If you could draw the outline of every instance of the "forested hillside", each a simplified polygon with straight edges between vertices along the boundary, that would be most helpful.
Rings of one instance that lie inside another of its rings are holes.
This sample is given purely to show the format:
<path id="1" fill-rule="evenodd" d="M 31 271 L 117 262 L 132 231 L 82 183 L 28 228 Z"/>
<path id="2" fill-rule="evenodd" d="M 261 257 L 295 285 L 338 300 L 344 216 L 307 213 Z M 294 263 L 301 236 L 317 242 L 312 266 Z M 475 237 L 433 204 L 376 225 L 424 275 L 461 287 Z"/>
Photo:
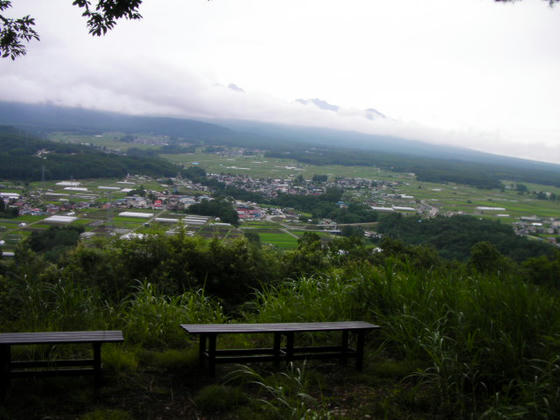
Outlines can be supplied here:
<path id="1" fill-rule="evenodd" d="M 174 165 L 156 157 L 145 158 L 147 157 L 124 156 L 106 153 L 89 147 L 76 145 L 55 143 L 38 138 L 10 127 L 0 126 L 0 178 L 12 180 L 33 181 L 42 180 L 43 170 L 45 179 L 88 178 L 121 177 L 129 173 L 139 173 L 154 176 L 167 176 L 176 175 L 178 168 Z"/>
<path id="2" fill-rule="evenodd" d="M 41 134 L 57 131 L 66 131 L 84 133 L 97 133 L 105 131 L 121 131 L 127 133 L 142 133 L 164 135 L 174 138 L 174 144 L 185 142 L 210 145 L 224 145 L 254 148 L 267 151 L 267 156 L 291 158 L 302 162 L 320 165 L 375 166 L 394 171 L 416 173 L 420 181 L 461 183 L 483 188 L 501 188 L 501 180 L 508 180 L 560 186 L 560 165 L 493 155 L 456 147 L 442 146 L 406 139 L 335 130 L 235 121 L 197 121 L 188 119 L 124 115 L 115 113 L 93 111 L 79 108 L 66 108 L 49 105 L 34 105 L 0 102 L 0 124 L 14 125 Z M 164 145 L 160 153 L 168 153 L 174 149 Z"/>
<path id="3" fill-rule="evenodd" d="M 422 219 L 418 217 L 405 217 L 399 214 L 392 214 L 381 218 L 378 228 L 379 232 L 389 237 L 401 240 L 409 244 L 420 245 L 428 245 L 436 248 L 442 257 L 464 261 L 468 259 L 472 247 L 478 242 L 485 241 L 492 243 L 502 254 L 520 262 L 532 257 L 537 257 L 543 255 L 553 255 L 555 251 L 553 246 L 542 241 L 530 240 L 515 234 L 511 226 L 494 221 L 467 216 L 440 217 L 429 219 Z"/>

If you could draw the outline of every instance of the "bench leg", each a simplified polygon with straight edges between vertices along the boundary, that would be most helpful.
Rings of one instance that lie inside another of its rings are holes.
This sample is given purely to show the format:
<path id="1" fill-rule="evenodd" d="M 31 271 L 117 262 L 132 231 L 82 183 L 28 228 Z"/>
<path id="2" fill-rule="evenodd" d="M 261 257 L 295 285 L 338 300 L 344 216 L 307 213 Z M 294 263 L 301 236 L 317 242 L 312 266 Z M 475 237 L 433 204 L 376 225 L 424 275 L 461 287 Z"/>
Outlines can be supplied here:
<path id="1" fill-rule="evenodd" d="M 294 332 L 287 332 L 286 335 L 287 339 L 286 346 L 286 358 L 287 362 L 289 362 L 293 360 L 294 350 Z"/>
<path id="2" fill-rule="evenodd" d="M 358 331 L 357 339 L 356 352 L 357 352 L 356 357 L 356 368 L 358 371 L 362 371 L 363 367 L 364 348 L 365 338 L 365 331 Z"/>
<path id="3" fill-rule="evenodd" d="M 101 343 L 92 343 L 93 347 L 94 365 L 94 386 L 96 390 L 97 392 L 97 390 L 101 384 L 101 377 L 102 373 L 101 366 Z"/>
<path id="4" fill-rule="evenodd" d="M 208 363 L 209 375 L 211 376 L 215 376 L 216 353 L 216 343 L 217 335 L 215 334 L 209 334 L 208 338 L 209 343 L 208 354 Z"/>
<path id="5" fill-rule="evenodd" d="M 11 355 L 11 346 L 8 344 L 0 345 L 0 397 L 4 397 L 10 385 Z"/>
<path id="6" fill-rule="evenodd" d="M 349 335 L 348 330 L 343 330 L 342 333 L 341 350 L 341 354 L 340 361 L 343 366 L 346 365 L 347 359 L 348 347 Z"/>
<path id="7" fill-rule="evenodd" d="M 274 359 L 274 363 L 277 368 L 279 365 L 280 359 L 281 333 L 279 332 L 275 332 L 274 335 L 273 351 Z"/>
<path id="8" fill-rule="evenodd" d="M 207 338 L 206 334 L 200 334 L 199 341 L 199 363 L 202 368 L 204 366 L 204 362 L 206 350 L 206 346 Z"/>

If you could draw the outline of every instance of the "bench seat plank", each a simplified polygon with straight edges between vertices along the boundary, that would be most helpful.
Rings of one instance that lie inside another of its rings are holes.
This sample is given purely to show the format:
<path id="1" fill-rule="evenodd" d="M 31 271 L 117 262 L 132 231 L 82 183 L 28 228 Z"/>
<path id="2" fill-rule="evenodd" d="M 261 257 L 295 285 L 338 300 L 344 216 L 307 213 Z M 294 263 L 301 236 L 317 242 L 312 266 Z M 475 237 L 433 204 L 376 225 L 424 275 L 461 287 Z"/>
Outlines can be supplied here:
<path id="1" fill-rule="evenodd" d="M 122 331 L 118 330 L 100 331 L 67 331 L 45 332 L 29 332 L 7 333 L 0 333 L 0 344 L 16 345 L 35 344 L 75 343 L 89 343 L 120 342 L 124 341 Z"/>
<path id="2" fill-rule="evenodd" d="M 190 334 L 209 334 L 232 333 L 260 333 L 283 332 L 303 332 L 340 331 L 371 330 L 380 328 L 380 326 L 361 321 L 345 321 L 341 322 L 316 322 L 294 323 L 275 323 L 233 324 L 181 324 L 181 327 Z"/>
<path id="3" fill-rule="evenodd" d="M 363 363 L 363 353 L 365 336 L 367 332 L 380 328 L 380 326 L 362 321 L 344 321 L 338 322 L 260 323 L 222 324 L 180 324 L 181 328 L 189 334 L 199 335 L 199 359 L 202 366 L 207 360 L 210 375 L 214 376 L 216 363 L 244 362 L 257 361 L 273 361 L 278 364 L 282 360 L 288 361 L 303 359 L 324 359 L 336 357 L 344 364 L 347 358 L 356 358 L 356 368 L 361 371 Z M 242 333 L 248 334 L 271 333 L 275 336 L 272 348 L 262 349 L 235 349 L 229 350 L 216 348 L 216 342 L 219 334 L 231 334 Z M 294 333 L 325 332 L 333 332 L 342 331 L 342 342 L 340 346 L 294 347 Z M 349 333 L 356 335 L 356 349 L 351 349 L 348 345 Z M 281 347 L 282 336 L 286 336 L 286 347 Z"/>
<path id="4" fill-rule="evenodd" d="M 18 332 L 0 333 L 0 395 L 4 395 L 13 377 L 31 376 L 76 375 L 94 374 L 95 378 L 95 389 L 99 386 L 101 375 L 101 347 L 103 343 L 118 343 L 124 341 L 121 330 L 102 330 L 100 331 L 65 331 L 43 332 Z M 54 344 L 90 344 L 93 348 L 93 359 L 47 360 L 11 361 L 11 347 L 17 345 L 52 345 Z"/>

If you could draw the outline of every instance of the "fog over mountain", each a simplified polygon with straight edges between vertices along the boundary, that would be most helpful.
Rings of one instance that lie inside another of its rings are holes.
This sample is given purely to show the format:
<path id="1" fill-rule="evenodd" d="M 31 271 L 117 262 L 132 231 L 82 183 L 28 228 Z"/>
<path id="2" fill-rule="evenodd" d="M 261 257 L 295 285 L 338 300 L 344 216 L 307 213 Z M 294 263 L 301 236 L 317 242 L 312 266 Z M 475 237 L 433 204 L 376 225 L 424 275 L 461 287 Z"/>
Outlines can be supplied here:
<path id="1" fill-rule="evenodd" d="M 312 98 L 314 99 L 297 99 L 296 102 L 297 102 L 304 105 L 312 104 L 319 108 L 324 110 L 335 111 L 335 112 L 339 110 L 339 106 L 330 104 L 327 102 L 323 100 L 316 98 Z"/>
<path id="2" fill-rule="evenodd" d="M 335 0 L 310 0 L 303 3 L 294 0 L 253 2 L 249 0 L 184 2 L 179 0 L 141 3 L 142 21 L 121 22 L 103 38 L 91 38 L 79 10 L 67 0 L 30 0 L 14 2 L 8 14 L 15 17 L 29 14 L 36 19 L 41 41 L 29 43 L 27 55 L 15 61 L 0 60 L 0 100 L 74 107 L 130 114 L 187 118 L 230 119 L 353 131 L 380 136 L 391 136 L 551 162 L 560 162 L 560 7 L 549 8 L 545 1 L 533 0 L 503 4 L 491 0 L 452 2 L 447 0 L 357 1 L 348 4 Z"/>
<path id="3" fill-rule="evenodd" d="M 497 164 L 527 168 L 560 171 L 560 165 L 514 158 L 475 151 L 467 148 L 445 145 L 436 145 L 416 139 L 385 135 L 370 134 L 352 131 L 300 125 L 293 125 L 234 119 L 203 118 L 193 119 L 170 117 L 134 115 L 94 110 L 77 107 L 62 107 L 51 104 L 30 104 L 0 101 L 0 125 L 9 125 L 40 134 L 61 130 L 94 133 L 109 131 L 120 131 L 128 133 L 149 133 L 165 135 L 198 141 L 257 147 L 275 147 L 279 144 L 289 148 L 291 144 L 298 147 L 302 145 L 328 147 L 339 149 L 376 151 L 396 155 L 416 156 L 457 161 Z"/>

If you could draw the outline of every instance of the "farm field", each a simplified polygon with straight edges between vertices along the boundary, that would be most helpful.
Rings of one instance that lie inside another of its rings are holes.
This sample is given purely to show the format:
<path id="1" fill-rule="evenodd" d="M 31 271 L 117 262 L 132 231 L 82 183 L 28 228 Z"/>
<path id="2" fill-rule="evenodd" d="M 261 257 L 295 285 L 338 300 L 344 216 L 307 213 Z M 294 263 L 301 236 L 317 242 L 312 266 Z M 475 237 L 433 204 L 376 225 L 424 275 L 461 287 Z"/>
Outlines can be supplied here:
<path id="1" fill-rule="evenodd" d="M 189 154 L 162 154 L 161 157 L 169 160 L 173 163 L 200 166 L 210 173 L 226 173 L 240 175 L 246 175 L 254 177 L 284 177 L 302 175 L 307 178 L 320 174 L 332 177 L 338 176 L 375 179 L 401 179 L 410 177 L 409 175 L 389 172 L 373 167 L 330 165 L 323 166 L 304 164 L 291 159 L 269 158 L 262 155 L 227 157 L 212 153 L 199 153 Z"/>
<path id="2" fill-rule="evenodd" d="M 190 154 L 161 155 L 173 162 L 188 165 L 195 163 L 210 173 L 228 173 L 262 178 L 287 177 L 301 175 L 308 178 L 318 174 L 327 175 L 332 179 L 336 177 L 346 177 L 363 178 L 382 181 L 400 182 L 393 187 L 391 192 L 414 197 L 410 199 L 393 199 L 391 204 L 416 207 L 420 202 L 439 208 L 440 214 L 461 213 L 499 219 L 506 223 L 510 223 L 523 216 L 536 216 L 545 218 L 560 217 L 560 201 L 539 200 L 532 194 L 519 194 L 515 189 L 515 182 L 502 180 L 507 189 L 501 190 L 497 189 L 485 190 L 465 185 L 451 183 L 447 184 L 418 181 L 413 174 L 391 172 L 372 167 L 353 167 L 337 165 L 329 165 L 323 166 L 303 164 L 290 159 L 268 158 L 261 156 L 223 156 L 213 153 L 199 153 Z M 367 200 L 380 201 L 380 205 L 384 205 L 385 199 L 381 198 L 377 192 L 361 191 L 350 191 L 345 194 L 346 197 Z M 560 194 L 560 188 L 536 184 L 524 183 L 531 192 L 546 192 Z M 481 211 L 476 209 L 477 206 L 506 208 L 504 211 Z"/>
<path id="3" fill-rule="evenodd" d="M 298 239 L 287 233 L 278 231 L 279 232 L 259 232 L 258 234 L 260 238 L 262 244 L 267 244 L 282 249 L 293 249 L 297 247 L 297 243 Z"/>
<path id="4" fill-rule="evenodd" d="M 102 148 L 106 148 L 118 151 L 125 151 L 131 148 L 135 148 L 143 150 L 155 149 L 160 146 L 140 143 L 131 143 L 125 142 L 118 140 L 125 136 L 125 133 L 115 132 L 107 132 L 94 135 L 71 134 L 71 133 L 56 132 L 49 135 L 49 140 L 62 143 L 80 144 L 90 145 Z M 147 142 L 151 141 L 164 141 L 164 137 L 143 135 L 137 136 L 146 139 Z"/>
<path id="5" fill-rule="evenodd" d="M 399 206 L 437 210 L 439 215 L 467 214 L 511 224 L 523 217 L 538 217 L 544 219 L 560 218 L 560 201 L 536 199 L 537 192 L 560 194 L 560 188 L 528 183 L 524 183 L 528 190 L 527 194 L 518 192 L 514 182 L 503 179 L 504 189 L 485 190 L 463 185 L 450 183 L 446 184 L 419 181 L 412 173 L 396 173 L 371 167 L 331 165 L 323 166 L 303 164 L 289 159 L 265 158 L 261 155 L 242 155 L 240 150 L 234 148 L 228 149 L 229 155 L 201 152 L 199 147 L 199 152 L 191 154 L 164 155 L 168 160 L 188 166 L 195 163 L 209 173 L 227 173 L 248 175 L 258 178 L 281 178 L 302 175 L 309 180 L 314 175 L 328 175 L 331 182 L 337 177 L 370 179 L 384 183 L 380 189 L 346 189 L 342 199 L 347 202 L 360 202 L 383 207 Z M 26 194 L 33 202 L 58 205 L 67 202 L 95 202 L 99 204 L 123 198 L 127 195 L 122 189 L 143 187 L 149 190 L 162 191 L 170 187 L 148 177 L 134 176 L 125 185 L 121 179 L 109 178 L 76 180 L 88 191 L 66 190 L 64 185 L 56 185 L 57 181 L 49 180 L 27 184 L 4 182 L 0 191 Z M 164 233 L 173 229 L 174 225 L 167 223 L 155 223 L 147 219 L 118 216 L 122 209 L 85 208 L 73 211 L 79 219 L 72 224 L 84 226 L 85 230 L 104 233 L 110 228 L 141 233 Z M 303 234 L 305 229 L 316 230 L 316 226 L 305 226 L 300 223 L 285 222 L 281 217 L 268 220 L 242 222 L 241 229 L 252 229 L 260 236 L 261 242 L 283 249 L 290 249 L 297 246 L 297 238 Z M 13 219 L 0 219 L 0 240 L 6 241 L 5 250 L 12 250 L 19 238 L 27 237 L 32 230 L 45 229 L 52 225 L 41 222 L 47 215 L 37 216 L 26 215 Z M 193 226 L 186 229 L 206 237 L 234 238 L 242 234 L 242 230 L 221 226 L 205 227 Z M 65 135 L 60 137 L 61 141 L 72 137 L 76 141 L 93 140 L 100 146 L 110 147 L 116 144 L 131 145 L 117 141 L 122 133 L 105 133 L 101 137 Z M 151 209 L 130 210 L 152 213 L 157 217 L 182 218 L 183 214 L 175 214 L 165 211 L 158 212 Z M 40 191 L 49 190 L 53 197 L 41 197 Z M 547 231 L 547 238 L 554 238 L 556 232 Z M 331 234 L 318 231 L 319 235 L 329 238 Z M 482 210 L 476 207 L 501 208 Z M 288 228 L 290 233 L 280 230 Z M 150 226 L 143 225 L 150 221 Z M 23 222 L 27 226 L 19 226 Z"/>
<path id="6" fill-rule="evenodd" d="M 451 214 L 462 213 L 498 219 L 505 223 L 511 223 L 522 216 L 536 216 L 544 218 L 560 217 L 560 201 L 537 200 L 533 195 L 519 195 L 515 188 L 515 182 L 503 180 L 506 190 L 483 190 L 460 184 L 443 184 L 418 181 L 413 174 L 392 172 L 373 167 L 330 165 L 323 166 L 304 164 L 290 159 L 266 158 L 262 155 L 243 155 L 240 148 L 228 148 L 226 152 L 221 154 L 203 152 L 203 147 L 199 147 L 196 153 L 170 154 L 160 155 L 171 162 L 187 166 L 194 165 L 204 168 L 208 173 L 226 173 L 251 176 L 259 178 L 270 177 L 287 177 L 301 175 L 308 178 L 318 174 L 327 175 L 332 179 L 336 177 L 349 177 L 398 182 L 398 186 L 393 187 L 394 193 L 412 196 L 412 199 L 393 200 L 390 204 L 415 207 L 422 203 L 438 208 L 440 214 Z M 143 136 L 145 142 L 153 142 L 153 145 L 120 142 L 125 133 L 109 132 L 91 136 L 62 133 L 52 134 L 52 139 L 63 142 L 89 143 L 102 147 L 125 150 L 130 147 L 136 147 L 142 149 L 156 148 L 156 143 L 165 141 L 160 137 Z M 99 194 L 101 201 L 110 191 L 97 189 L 99 185 L 124 187 L 115 183 L 119 180 L 104 179 L 80 181 L 88 189 L 88 193 Z M 560 188 L 530 183 L 523 183 L 532 192 L 542 191 L 560 195 Z M 372 200 L 380 199 L 378 205 L 385 205 L 384 200 L 362 191 L 358 193 L 352 192 L 346 196 Z M 505 208 L 505 211 L 480 211 L 475 208 L 479 206 Z M 147 188 L 158 189 L 162 187 L 157 182 L 147 181 L 142 184 Z M 121 198 L 125 193 L 110 192 L 112 199 Z M 56 189 L 54 184 L 47 183 L 47 188 Z M 72 192 L 70 199 L 80 195 Z"/>

